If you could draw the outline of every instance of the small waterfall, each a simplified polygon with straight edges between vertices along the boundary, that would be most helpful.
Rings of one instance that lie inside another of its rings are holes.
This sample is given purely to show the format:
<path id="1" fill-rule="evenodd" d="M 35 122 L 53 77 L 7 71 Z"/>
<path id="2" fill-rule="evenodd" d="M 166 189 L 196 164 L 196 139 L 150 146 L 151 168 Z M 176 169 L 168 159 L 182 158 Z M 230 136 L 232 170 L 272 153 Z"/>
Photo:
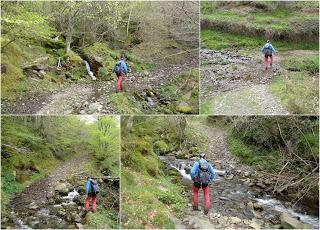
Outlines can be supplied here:
<path id="1" fill-rule="evenodd" d="M 85 60 L 83 60 L 85 64 L 86 68 L 87 71 L 89 75 L 92 79 L 92 80 L 96 80 L 96 78 L 91 70 L 89 63 Z"/>

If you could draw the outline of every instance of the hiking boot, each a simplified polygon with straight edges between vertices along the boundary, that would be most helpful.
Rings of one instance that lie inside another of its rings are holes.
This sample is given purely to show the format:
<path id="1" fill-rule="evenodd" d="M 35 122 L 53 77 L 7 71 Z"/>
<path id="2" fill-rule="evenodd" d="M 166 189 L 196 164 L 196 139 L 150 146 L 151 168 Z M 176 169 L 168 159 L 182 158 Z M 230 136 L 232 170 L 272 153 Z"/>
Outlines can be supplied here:
<path id="1" fill-rule="evenodd" d="M 204 209 L 204 215 L 208 215 L 209 211 L 209 209 Z"/>
<path id="2" fill-rule="evenodd" d="M 193 206 L 193 210 L 195 211 L 199 211 L 201 210 L 197 207 L 199 206 Z"/>

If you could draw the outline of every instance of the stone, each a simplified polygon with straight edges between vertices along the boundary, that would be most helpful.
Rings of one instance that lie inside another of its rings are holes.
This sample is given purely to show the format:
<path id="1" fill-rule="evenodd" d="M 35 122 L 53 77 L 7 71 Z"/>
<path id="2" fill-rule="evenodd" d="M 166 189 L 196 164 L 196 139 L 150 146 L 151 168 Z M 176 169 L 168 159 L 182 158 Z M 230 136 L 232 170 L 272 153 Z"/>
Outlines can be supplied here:
<path id="1" fill-rule="evenodd" d="M 72 218 L 75 222 L 80 223 L 81 222 L 81 218 L 79 214 L 74 214 L 73 213 Z"/>
<path id="2" fill-rule="evenodd" d="M 83 225 L 80 223 L 76 223 L 77 230 L 78 229 L 83 229 Z"/>
<path id="3" fill-rule="evenodd" d="M 256 183 L 256 186 L 261 188 L 264 189 L 266 188 L 266 185 L 261 182 L 257 182 L 259 183 Z"/>
<path id="4" fill-rule="evenodd" d="M 249 226 L 254 229 L 261 229 L 263 224 L 263 222 L 262 221 L 255 218 L 253 218 Z"/>
<path id="5" fill-rule="evenodd" d="M 188 103 L 184 102 L 180 102 L 178 106 L 176 108 L 177 111 L 181 113 L 188 114 L 190 114 L 192 112 L 192 108 L 190 107 Z"/>
<path id="6" fill-rule="evenodd" d="M 235 224 L 237 224 L 241 222 L 241 219 L 237 217 L 230 217 L 230 221 L 229 219 L 230 223 Z"/>
<path id="7" fill-rule="evenodd" d="M 258 211 L 262 211 L 263 209 L 262 205 L 259 203 L 254 203 L 253 205 L 253 209 Z"/>
<path id="8" fill-rule="evenodd" d="M 231 200 L 229 198 L 225 197 L 221 197 L 218 199 L 222 200 L 227 201 Z"/>
<path id="9" fill-rule="evenodd" d="M 97 103 L 93 103 L 89 105 L 89 113 L 97 113 L 101 111 L 102 107 L 103 107 L 100 103 L 96 102 Z"/>
<path id="10" fill-rule="evenodd" d="M 67 184 L 60 182 L 58 183 L 57 183 L 55 187 L 55 191 L 59 192 L 59 194 L 63 195 L 67 195 L 69 191 L 68 187 L 67 189 Z"/>
<path id="11" fill-rule="evenodd" d="M 292 216 L 286 213 L 282 213 L 280 216 L 280 219 L 282 227 L 286 229 L 312 229 L 312 226 L 301 222 Z"/>
<path id="12" fill-rule="evenodd" d="M 227 180 L 231 180 L 235 177 L 233 176 L 235 175 L 231 174 L 227 176 L 226 177 Z"/>

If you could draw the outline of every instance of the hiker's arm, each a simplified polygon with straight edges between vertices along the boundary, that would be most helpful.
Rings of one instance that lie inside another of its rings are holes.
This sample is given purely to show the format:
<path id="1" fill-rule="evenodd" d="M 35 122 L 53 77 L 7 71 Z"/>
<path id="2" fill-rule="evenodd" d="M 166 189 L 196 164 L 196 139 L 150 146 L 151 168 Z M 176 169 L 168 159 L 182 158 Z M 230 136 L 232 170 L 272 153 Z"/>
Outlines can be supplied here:
<path id="1" fill-rule="evenodd" d="M 123 68 L 125 72 L 126 75 L 128 75 L 128 71 L 127 67 L 125 63 L 121 63 L 123 64 Z"/>
<path id="2" fill-rule="evenodd" d="M 276 53 L 276 51 L 272 45 L 271 44 L 272 52 L 275 53 Z"/>
<path id="3" fill-rule="evenodd" d="M 190 172 L 190 174 L 193 181 L 195 177 L 198 173 L 198 171 L 199 163 L 197 162 L 195 162 Z"/>
<path id="4" fill-rule="evenodd" d="M 116 73 L 115 72 L 116 65 L 115 64 L 112 70 L 112 73 Z"/>
<path id="5" fill-rule="evenodd" d="M 89 194 L 90 190 L 90 183 L 88 180 L 86 183 L 86 194 Z"/>
<path id="6" fill-rule="evenodd" d="M 209 166 L 209 170 L 211 174 L 210 181 L 212 181 L 216 176 L 216 174 L 214 169 L 211 164 Z"/>

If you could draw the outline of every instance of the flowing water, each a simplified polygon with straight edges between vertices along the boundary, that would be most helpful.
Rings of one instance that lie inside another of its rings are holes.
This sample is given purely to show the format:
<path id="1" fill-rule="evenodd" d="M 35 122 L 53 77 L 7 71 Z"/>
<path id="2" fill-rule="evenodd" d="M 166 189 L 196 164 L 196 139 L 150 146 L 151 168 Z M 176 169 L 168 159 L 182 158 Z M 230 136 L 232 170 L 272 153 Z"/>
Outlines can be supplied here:
<path id="1" fill-rule="evenodd" d="M 267 220 L 271 219 L 282 213 L 286 213 L 298 218 L 302 222 L 312 225 L 314 229 L 319 229 L 319 217 L 303 214 L 301 210 L 297 207 L 296 210 L 291 209 L 284 206 L 281 201 L 269 196 L 257 197 L 257 194 L 253 191 L 251 191 L 250 187 L 241 180 L 238 179 L 237 176 L 231 178 L 226 170 L 215 170 L 216 176 L 211 186 L 212 191 L 210 194 L 211 200 L 214 201 L 213 207 L 217 211 L 227 216 L 237 216 L 243 219 L 251 219 L 254 217 L 250 210 L 246 210 L 248 202 L 259 203 L 263 208 L 260 215 Z M 174 168 L 180 173 L 183 183 L 191 186 L 192 182 L 190 172 L 193 162 L 189 160 L 173 159 L 164 156 L 160 156 L 159 159 L 167 164 L 168 168 Z"/>
<path id="2" fill-rule="evenodd" d="M 82 61 L 86 64 L 85 65 L 86 69 L 89 75 L 92 79 L 92 80 L 96 80 L 96 76 L 95 78 L 93 71 L 92 73 L 89 63 L 85 60 Z"/>

